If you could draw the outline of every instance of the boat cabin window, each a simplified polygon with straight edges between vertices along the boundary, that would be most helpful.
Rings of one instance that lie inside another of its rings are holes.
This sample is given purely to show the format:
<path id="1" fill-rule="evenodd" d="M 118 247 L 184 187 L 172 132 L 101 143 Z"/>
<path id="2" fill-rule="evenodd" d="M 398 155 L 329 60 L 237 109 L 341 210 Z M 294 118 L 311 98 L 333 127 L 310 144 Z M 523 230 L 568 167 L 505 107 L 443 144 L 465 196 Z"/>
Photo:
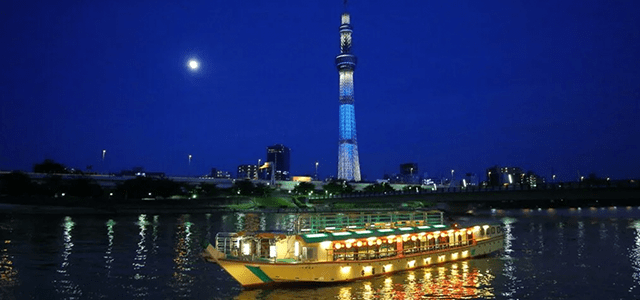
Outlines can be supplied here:
<path id="1" fill-rule="evenodd" d="M 427 250 L 431 250 L 435 248 L 436 246 L 436 240 L 435 238 L 430 236 L 427 240 L 426 247 L 427 245 Z"/>
<path id="2" fill-rule="evenodd" d="M 269 257 L 272 258 L 276 258 L 277 256 L 277 250 L 276 245 L 270 245 L 269 250 Z"/>
<path id="3" fill-rule="evenodd" d="M 380 245 L 378 256 L 381 257 L 386 257 L 395 256 L 397 253 L 397 243 L 393 242 L 394 243 L 384 242 Z"/>
<path id="4" fill-rule="evenodd" d="M 266 258 L 271 257 L 270 254 L 270 244 L 271 244 L 269 239 L 261 239 L 259 242 L 259 248 L 258 253 L 260 258 Z"/>
<path id="5" fill-rule="evenodd" d="M 342 247 L 339 249 L 334 249 L 334 255 L 333 260 L 335 261 L 342 260 L 346 260 L 346 253 L 348 249 L 344 248 L 346 247 Z"/>
<path id="6" fill-rule="evenodd" d="M 437 248 L 444 248 L 448 247 L 448 246 L 450 242 L 450 237 L 447 235 L 443 236 L 439 236 L 437 240 Z"/>
<path id="7" fill-rule="evenodd" d="M 348 248 L 341 244 L 341 246 L 333 249 L 333 261 L 342 260 L 367 260 L 395 256 L 397 255 L 397 243 L 394 241 L 390 242 L 386 241 L 379 243 L 381 244 L 364 242 L 360 246 L 354 245 L 350 245 Z"/>
<path id="8" fill-rule="evenodd" d="M 415 241 L 410 239 L 408 240 L 403 242 L 403 251 L 406 255 L 407 254 L 418 252 L 419 245 L 420 241 L 416 240 Z"/>
<path id="9" fill-rule="evenodd" d="M 313 260 L 313 261 L 317 260 L 317 248 L 315 247 L 302 247 L 302 259 L 305 260 Z"/>

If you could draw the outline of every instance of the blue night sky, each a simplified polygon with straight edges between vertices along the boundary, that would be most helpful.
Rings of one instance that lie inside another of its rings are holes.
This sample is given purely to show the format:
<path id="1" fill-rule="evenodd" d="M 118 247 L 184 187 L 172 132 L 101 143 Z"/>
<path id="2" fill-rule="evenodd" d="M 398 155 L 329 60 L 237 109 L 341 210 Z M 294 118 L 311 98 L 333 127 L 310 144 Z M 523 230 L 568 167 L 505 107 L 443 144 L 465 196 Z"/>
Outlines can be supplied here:
<path id="1" fill-rule="evenodd" d="M 116 172 L 138 166 L 172 175 L 204 175 L 213 167 L 234 172 L 238 165 L 265 160 L 266 146 L 279 143 L 290 146 L 292 174 L 313 174 L 317 159 L 321 177 L 336 175 L 338 142 L 338 74 L 333 61 L 339 50 L 339 30 L 342 1 L 312 0 L 252 1 L 6 1 L 0 3 L 0 170 L 29 170 L 47 157 L 70 167 Z M 359 61 L 354 80 L 359 151 L 363 177 L 370 181 L 398 171 L 400 163 L 417 162 L 421 172 L 434 176 L 472 172 L 482 174 L 490 165 L 518 166 L 549 178 L 553 168 L 561 181 L 592 173 L 617 179 L 640 176 L 640 17 L 640 1 L 583 0 L 579 1 L 411 1 L 353 0 L 348 4 L 354 29 L 353 50 Z M 198 58 L 202 67 L 194 72 L 186 66 L 190 58 Z M 108 150 L 103 163 L 101 150 Z"/>

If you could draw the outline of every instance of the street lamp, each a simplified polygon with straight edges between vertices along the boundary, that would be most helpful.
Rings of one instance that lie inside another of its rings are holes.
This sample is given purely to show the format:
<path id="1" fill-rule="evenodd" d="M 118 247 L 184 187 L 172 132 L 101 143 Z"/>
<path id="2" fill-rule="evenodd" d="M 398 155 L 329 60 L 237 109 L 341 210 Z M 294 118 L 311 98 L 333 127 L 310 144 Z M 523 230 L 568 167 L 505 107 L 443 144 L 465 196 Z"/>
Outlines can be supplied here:
<path id="1" fill-rule="evenodd" d="M 187 176 L 188 178 L 191 174 L 191 170 L 190 166 L 191 164 L 192 156 L 190 153 L 188 156 L 188 165 Z"/>
<path id="2" fill-rule="evenodd" d="M 451 172 L 451 179 L 450 186 L 452 186 L 452 184 L 455 188 L 454 179 L 454 174 L 455 170 L 452 169 Z"/>
<path id="3" fill-rule="evenodd" d="M 102 169 L 101 171 L 105 173 L 107 173 L 109 172 L 106 172 L 105 163 L 106 149 L 103 149 L 102 152 L 102 159 L 101 166 L 102 164 L 101 169 Z"/>
<path id="4" fill-rule="evenodd" d="M 410 183 L 413 183 L 414 182 L 413 175 L 413 169 L 415 168 L 411 167 L 410 168 Z"/>
<path id="5" fill-rule="evenodd" d="M 255 176 L 257 177 L 255 178 L 256 180 L 259 179 L 259 175 L 261 164 L 261 159 L 258 159 L 258 162 Z"/>
<path id="6" fill-rule="evenodd" d="M 319 164 L 317 160 L 315 163 L 315 179 L 318 180 L 318 166 Z"/>

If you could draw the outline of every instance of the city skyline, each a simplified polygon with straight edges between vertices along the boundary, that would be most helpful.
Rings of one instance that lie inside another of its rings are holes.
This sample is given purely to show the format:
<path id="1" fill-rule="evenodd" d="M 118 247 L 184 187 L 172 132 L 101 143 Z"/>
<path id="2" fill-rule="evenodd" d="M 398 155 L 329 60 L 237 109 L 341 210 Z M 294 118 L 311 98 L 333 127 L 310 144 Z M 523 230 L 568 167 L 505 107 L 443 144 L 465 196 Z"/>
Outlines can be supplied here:
<path id="1" fill-rule="evenodd" d="M 138 166 L 171 174 L 207 174 L 213 168 L 230 171 L 263 158 L 265 146 L 281 143 L 291 148 L 291 175 L 314 174 L 317 161 L 320 177 L 337 176 L 336 140 L 338 113 L 335 107 L 338 84 L 334 61 L 343 3 L 316 0 L 271 3 L 214 1 L 184 4 L 115 2 L 78 4 L 70 2 L 25 1 L 0 4 L 6 14 L 0 21 L 3 39 L 0 86 L 0 170 L 29 170 L 47 157 L 70 167 L 116 172 Z M 569 1 L 558 3 L 514 3 L 506 1 L 439 3 L 390 3 L 386 1 L 350 1 L 349 8 L 357 34 L 354 50 L 358 55 L 358 139 L 362 178 L 371 181 L 396 171 L 401 163 L 416 162 L 422 172 L 444 177 L 451 170 L 481 174 L 490 166 L 517 166 L 549 178 L 554 170 L 560 180 L 577 180 L 578 172 L 616 179 L 640 177 L 640 163 L 638 159 L 640 128 L 635 121 L 640 118 L 640 63 L 636 56 L 640 51 L 640 20 L 634 16 L 640 5 L 634 2 L 610 3 L 604 0 L 587 2 Z"/>

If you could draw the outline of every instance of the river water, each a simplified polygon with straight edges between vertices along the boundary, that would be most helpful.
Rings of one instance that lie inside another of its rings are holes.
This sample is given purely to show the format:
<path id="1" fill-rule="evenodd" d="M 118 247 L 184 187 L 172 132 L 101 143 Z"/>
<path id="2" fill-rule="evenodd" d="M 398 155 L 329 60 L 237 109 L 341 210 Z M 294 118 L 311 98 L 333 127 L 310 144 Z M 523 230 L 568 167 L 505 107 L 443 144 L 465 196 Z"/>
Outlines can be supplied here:
<path id="1" fill-rule="evenodd" d="M 213 238 L 218 231 L 233 231 L 242 227 L 253 229 L 286 230 L 291 227 L 294 216 L 285 214 L 251 214 L 233 213 L 90 215 L 39 214 L 14 214 L 0 211 L 0 299 L 640 299 L 640 207 L 585 208 L 580 209 L 534 210 L 505 210 L 479 212 L 478 218 L 502 222 L 505 227 L 505 250 L 502 254 L 447 264 L 344 284 L 293 288 L 244 290 L 218 266 L 201 259 L 202 242 Z"/>

